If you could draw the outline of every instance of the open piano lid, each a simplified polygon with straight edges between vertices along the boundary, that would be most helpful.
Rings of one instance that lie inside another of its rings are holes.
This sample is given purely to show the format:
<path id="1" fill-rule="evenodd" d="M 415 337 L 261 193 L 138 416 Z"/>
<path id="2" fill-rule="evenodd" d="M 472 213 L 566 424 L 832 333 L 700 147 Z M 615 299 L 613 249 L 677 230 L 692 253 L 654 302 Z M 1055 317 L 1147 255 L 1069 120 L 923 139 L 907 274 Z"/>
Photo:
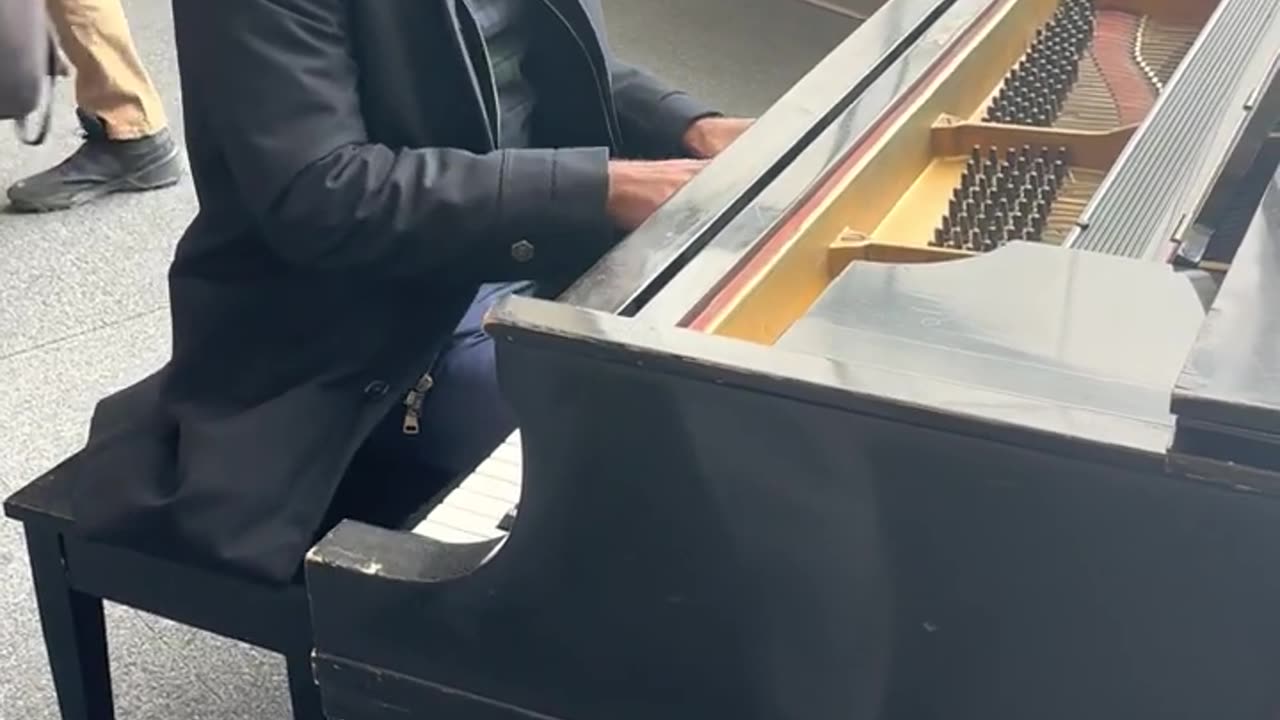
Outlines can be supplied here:
<path id="1" fill-rule="evenodd" d="M 1173 393 L 1172 410 L 1177 416 L 1177 431 L 1171 452 L 1171 461 L 1190 469 L 1201 463 L 1224 464 L 1263 471 L 1280 479 L 1280 175 L 1271 183 L 1207 317 Z"/>

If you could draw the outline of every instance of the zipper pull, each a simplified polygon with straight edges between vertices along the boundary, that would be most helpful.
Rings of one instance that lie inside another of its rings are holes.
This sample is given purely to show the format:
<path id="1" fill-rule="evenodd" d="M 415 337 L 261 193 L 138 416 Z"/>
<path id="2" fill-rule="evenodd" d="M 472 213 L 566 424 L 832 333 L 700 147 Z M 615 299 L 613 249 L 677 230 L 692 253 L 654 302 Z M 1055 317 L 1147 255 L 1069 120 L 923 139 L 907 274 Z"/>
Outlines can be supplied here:
<path id="1" fill-rule="evenodd" d="M 420 431 L 420 425 L 419 421 L 425 395 L 431 388 L 434 382 L 429 373 L 423 375 L 406 395 L 403 403 L 406 409 L 402 425 L 402 432 L 406 435 L 417 435 Z"/>
<path id="2" fill-rule="evenodd" d="M 417 413 L 412 407 L 406 410 L 402 425 L 402 430 L 405 435 L 418 435 L 420 432 L 419 418 Z"/>

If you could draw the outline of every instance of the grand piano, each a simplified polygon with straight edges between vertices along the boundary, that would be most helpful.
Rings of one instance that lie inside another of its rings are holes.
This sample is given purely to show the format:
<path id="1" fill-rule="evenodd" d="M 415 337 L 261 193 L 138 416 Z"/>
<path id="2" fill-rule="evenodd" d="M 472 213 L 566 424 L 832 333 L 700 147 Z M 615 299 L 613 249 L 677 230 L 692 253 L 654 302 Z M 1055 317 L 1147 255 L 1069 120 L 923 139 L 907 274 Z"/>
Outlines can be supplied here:
<path id="1" fill-rule="evenodd" d="M 890 0 L 663 210 L 555 301 L 514 298 L 490 315 L 504 391 L 522 421 L 518 432 L 427 509 L 413 532 L 343 522 L 309 553 L 306 569 L 315 636 L 314 668 L 329 717 L 345 720 L 408 718 L 611 720 L 902 718 L 911 720 L 1272 719 L 1280 712 L 1280 202 L 1280 3 L 1260 0 Z"/>

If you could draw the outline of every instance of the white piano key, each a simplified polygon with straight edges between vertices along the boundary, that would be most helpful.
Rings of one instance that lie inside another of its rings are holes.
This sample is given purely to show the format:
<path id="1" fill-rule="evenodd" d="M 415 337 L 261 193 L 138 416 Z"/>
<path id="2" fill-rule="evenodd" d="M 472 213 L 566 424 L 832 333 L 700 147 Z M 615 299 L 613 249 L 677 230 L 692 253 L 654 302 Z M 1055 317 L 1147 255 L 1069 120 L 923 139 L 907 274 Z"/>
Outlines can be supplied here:
<path id="1" fill-rule="evenodd" d="M 507 533 L 497 527 L 504 516 L 518 504 L 521 490 L 522 457 L 519 432 L 517 430 L 435 507 L 412 532 L 445 543 L 474 543 L 501 537 Z"/>
<path id="2" fill-rule="evenodd" d="M 425 520 L 414 530 L 415 534 L 423 536 L 442 542 L 454 544 L 461 544 L 483 542 L 490 538 L 446 525 L 434 520 Z"/>
<path id="3" fill-rule="evenodd" d="M 510 503 L 483 495 L 474 491 L 466 483 L 451 492 L 447 499 L 448 503 L 452 506 L 476 514 L 489 517 L 502 517 L 511 507 Z"/>
<path id="4" fill-rule="evenodd" d="M 507 503 L 508 507 L 518 503 L 520 494 L 520 484 L 516 482 L 509 482 L 478 474 L 470 477 L 465 483 L 465 487 L 475 493 Z"/>
<path id="5" fill-rule="evenodd" d="M 427 520 L 475 535 L 484 539 L 490 539 L 504 534 L 497 526 L 497 522 L 492 516 L 476 513 L 451 505 L 444 505 L 429 515 Z"/>

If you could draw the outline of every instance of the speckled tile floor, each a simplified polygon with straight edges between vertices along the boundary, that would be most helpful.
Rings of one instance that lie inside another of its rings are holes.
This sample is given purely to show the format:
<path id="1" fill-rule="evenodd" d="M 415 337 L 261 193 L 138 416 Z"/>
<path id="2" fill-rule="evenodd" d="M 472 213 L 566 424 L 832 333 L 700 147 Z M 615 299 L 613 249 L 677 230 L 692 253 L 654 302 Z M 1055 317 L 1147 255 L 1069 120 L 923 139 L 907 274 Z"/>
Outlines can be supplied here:
<path id="1" fill-rule="evenodd" d="M 164 361 L 168 350 L 165 273 L 175 242 L 196 207 L 189 182 L 177 188 L 148 195 L 121 197 L 68 213 L 36 217 L 0 214 L 0 494 L 8 494 L 80 446 L 92 406 L 103 395 L 143 375 Z M 853 21 L 789 0 L 605 0 L 614 44 L 622 56 L 653 69 L 735 114 L 762 110 L 852 29 Z M 123 608 L 108 607 L 108 622 L 119 717 L 131 719 L 288 718 L 282 663 L 273 656 Z M 16 523 L 0 522 L 0 720 L 50 720 L 58 716 L 36 614 L 25 550 Z M 168 2 L 161 0 L 124 0 L 146 64 L 164 96 L 176 128 L 181 120 Z M 54 137 L 44 148 L 23 149 L 0 127 L 0 187 L 58 161 L 78 143 L 71 124 L 69 88 L 63 85 Z"/>

